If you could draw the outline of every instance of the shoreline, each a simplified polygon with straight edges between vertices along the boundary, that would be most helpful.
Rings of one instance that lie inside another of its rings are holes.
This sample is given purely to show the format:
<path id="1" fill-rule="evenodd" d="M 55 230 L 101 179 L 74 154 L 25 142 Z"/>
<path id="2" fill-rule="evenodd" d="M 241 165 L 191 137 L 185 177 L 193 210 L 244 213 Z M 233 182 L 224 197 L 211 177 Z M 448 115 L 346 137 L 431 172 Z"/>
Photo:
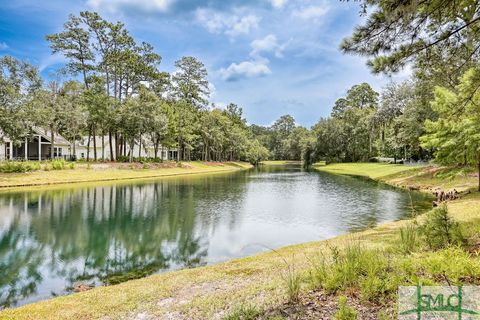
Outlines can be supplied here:
<path id="1" fill-rule="evenodd" d="M 420 217 L 385 223 L 363 231 L 349 233 L 329 239 L 283 247 L 273 252 L 261 253 L 208 266 L 163 273 L 106 287 L 98 287 L 85 292 L 45 300 L 0 312 L 0 319 L 61 319 L 65 318 L 80 319 L 113 319 L 145 317 L 147 319 L 167 318 L 184 319 L 208 319 L 214 317 L 220 319 L 235 307 L 247 303 L 271 308 L 285 304 L 284 276 L 287 262 L 293 264 L 303 277 L 311 267 L 311 259 L 331 246 L 343 247 L 353 240 L 361 241 L 363 245 L 374 248 L 394 241 L 400 228 Z M 476 193 L 448 203 L 453 216 L 460 221 L 470 221 L 478 216 L 476 205 L 480 202 L 480 198 Z M 397 173 L 371 179 L 399 187 L 402 181 L 407 185 L 413 180 L 418 181 L 419 174 L 424 168 L 411 173 L 401 169 Z M 366 170 L 361 163 L 358 170 Z M 340 174 L 338 167 L 333 166 L 329 169 L 335 169 Z"/>
<path id="2" fill-rule="evenodd" d="M 36 191 L 41 188 L 58 187 L 67 186 L 71 184 L 75 185 L 117 182 L 139 180 L 137 181 L 165 178 L 211 174 L 225 173 L 246 170 L 253 168 L 251 164 L 240 162 L 207 163 L 201 162 L 182 162 L 187 167 L 171 167 L 148 169 L 126 169 L 110 168 L 98 170 L 94 169 L 67 169 L 55 171 L 37 171 L 26 173 L 16 173 L 0 174 L 0 193 L 12 191 Z M 31 179 L 36 180 L 35 182 L 23 182 Z"/>

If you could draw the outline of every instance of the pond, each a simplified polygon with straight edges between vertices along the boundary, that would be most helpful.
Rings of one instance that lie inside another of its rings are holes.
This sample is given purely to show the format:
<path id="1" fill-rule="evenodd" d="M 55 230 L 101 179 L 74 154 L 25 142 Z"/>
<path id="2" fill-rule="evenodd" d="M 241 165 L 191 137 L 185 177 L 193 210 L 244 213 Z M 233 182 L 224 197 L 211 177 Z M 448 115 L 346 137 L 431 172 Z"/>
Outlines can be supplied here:
<path id="1" fill-rule="evenodd" d="M 226 174 L 205 175 L 85 186 L 74 186 L 26 192 L 0 193 L 0 307 L 12 307 L 73 292 L 81 285 L 94 286 L 113 284 L 163 271 L 200 266 L 252 254 L 287 245 L 330 238 L 340 234 L 409 216 L 412 211 L 412 204 L 419 210 L 428 208 L 431 203 L 429 196 L 418 193 L 411 193 L 363 179 L 304 170 L 298 166 L 268 166 L 250 170 Z"/>

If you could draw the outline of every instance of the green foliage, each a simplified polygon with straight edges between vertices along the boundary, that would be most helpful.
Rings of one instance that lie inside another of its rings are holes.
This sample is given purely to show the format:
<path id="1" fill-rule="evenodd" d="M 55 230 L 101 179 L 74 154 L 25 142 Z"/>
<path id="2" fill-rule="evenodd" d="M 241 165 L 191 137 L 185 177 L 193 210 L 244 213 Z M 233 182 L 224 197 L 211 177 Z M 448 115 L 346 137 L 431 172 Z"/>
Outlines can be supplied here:
<path id="1" fill-rule="evenodd" d="M 233 309 L 228 315 L 223 318 L 225 320 L 252 320 L 256 319 L 261 315 L 261 311 L 256 307 L 251 305 L 245 304 L 243 304 Z"/>
<path id="2" fill-rule="evenodd" d="M 424 237 L 424 240 L 431 249 L 440 249 L 455 245 L 464 245 L 466 240 L 462 233 L 459 223 L 455 221 L 449 216 L 447 206 L 443 205 L 440 207 L 436 208 L 427 214 L 425 223 L 421 226 L 421 231 Z"/>
<path id="3" fill-rule="evenodd" d="M 411 223 L 403 227 L 400 228 L 400 251 L 406 254 L 408 254 L 414 252 L 417 248 L 419 243 L 418 234 L 418 227 Z"/>
<path id="4" fill-rule="evenodd" d="M 399 279 L 395 279 L 389 275 L 390 266 L 384 252 L 373 250 L 367 250 L 363 248 L 357 243 L 350 243 L 342 251 L 332 247 L 331 255 L 331 259 L 327 259 L 323 257 L 315 263 L 312 273 L 312 280 L 314 286 L 322 288 L 328 293 L 335 293 L 339 291 L 345 291 L 351 288 L 358 288 L 363 299 L 367 301 L 378 301 L 378 299 L 387 297 L 397 289 Z"/>
<path id="5" fill-rule="evenodd" d="M 347 304 L 347 298 L 344 296 L 340 296 L 338 305 L 339 305 L 338 309 L 334 316 L 334 320 L 353 320 L 357 319 L 357 313 L 355 309 Z"/>
<path id="6" fill-rule="evenodd" d="M 356 27 L 350 37 L 343 40 L 340 48 L 345 52 L 371 57 L 368 63 L 374 73 L 388 73 L 400 71 L 408 63 L 414 61 L 419 65 L 425 68 L 431 68 L 431 73 L 440 75 L 445 78 L 456 78 L 451 74 L 469 65 L 476 60 L 475 52 L 478 47 L 479 31 L 476 23 L 479 19 L 477 15 L 478 5 L 477 1 L 444 1 L 440 0 L 424 1 L 385 1 L 376 0 L 363 2 L 363 13 L 368 15 L 366 19 L 362 19 L 362 24 Z M 429 30 L 429 32 L 422 33 L 417 30 Z"/>
<path id="7" fill-rule="evenodd" d="M 295 271 L 295 269 L 291 266 L 289 266 L 287 273 L 284 277 L 284 282 L 285 280 L 287 290 L 287 294 L 289 301 L 294 302 L 298 301 L 299 295 L 300 295 L 301 285 L 302 280 L 299 273 Z"/>
<path id="8" fill-rule="evenodd" d="M 51 162 L 51 166 L 53 170 L 62 170 L 66 168 L 66 164 L 65 160 L 54 160 Z"/>
<path id="9" fill-rule="evenodd" d="M 6 161 L 4 162 L 0 162 L 0 172 L 5 173 L 23 173 L 40 170 L 40 164 L 36 162 L 20 162 L 10 161 Z"/>

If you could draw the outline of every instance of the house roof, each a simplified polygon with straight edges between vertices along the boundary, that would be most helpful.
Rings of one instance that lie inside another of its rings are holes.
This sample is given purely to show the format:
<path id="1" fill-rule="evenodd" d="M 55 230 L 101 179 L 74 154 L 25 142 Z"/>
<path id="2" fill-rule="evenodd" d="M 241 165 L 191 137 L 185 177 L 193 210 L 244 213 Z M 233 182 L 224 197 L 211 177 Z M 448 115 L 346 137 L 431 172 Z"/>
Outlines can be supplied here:
<path id="1" fill-rule="evenodd" d="M 51 131 L 44 128 L 38 127 L 32 127 L 32 129 L 35 133 L 40 135 L 44 138 L 49 141 L 51 140 Z M 70 142 L 61 135 L 55 132 L 54 133 L 54 141 L 55 145 L 63 145 L 70 146 L 71 144 Z"/>
<path id="2" fill-rule="evenodd" d="M 51 136 L 51 131 L 43 128 L 34 126 L 32 129 L 34 135 L 40 135 L 45 139 L 50 142 Z M 71 146 L 71 143 L 65 138 L 61 135 L 57 133 L 54 133 L 55 146 L 56 145 L 67 146 Z M 7 137 L 9 136 L 4 136 L 3 132 L 0 131 L 0 137 L 2 137 L 4 142 L 8 142 L 12 141 Z"/>

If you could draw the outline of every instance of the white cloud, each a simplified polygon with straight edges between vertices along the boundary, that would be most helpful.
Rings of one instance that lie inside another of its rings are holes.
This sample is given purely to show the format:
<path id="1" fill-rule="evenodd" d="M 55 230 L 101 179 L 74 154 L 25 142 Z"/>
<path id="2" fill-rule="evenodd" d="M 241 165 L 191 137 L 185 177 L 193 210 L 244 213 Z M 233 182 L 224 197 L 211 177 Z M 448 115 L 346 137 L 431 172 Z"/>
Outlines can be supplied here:
<path id="1" fill-rule="evenodd" d="M 208 9 L 201 8 L 196 11 L 195 15 L 197 22 L 204 26 L 210 33 L 224 33 L 230 37 L 234 37 L 243 34 L 248 34 L 253 29 L 257 28 L 260 18 L 252 14 L 246 15 L 241 17 L 235 14 L 227 14 Z"/>
<path id="2" fill-rule="evenodd" d="M 240 34 L 246 34 L 250 33 L 250 30 L 258 27 L 259 20 L 260 20 L 257 16 L 253 15 L 248 15 L 241 18 L 232 25 L 231 28 L 226 31 L 226 35 L 227 34 L 231 36 L 236 36 Z"/>
<path id="3" fill-rule="evenodd" d="M 329 6 L 325 4 L 326 5 L 311 6 L 305 7 L 298 9 L 294 10 L 293 13 L 294 16 L 305 20 L 316 19 L 325 15 L 329 10 Z"/>
<path id="4" fill-rule="evenodd" d="M 174 0 L 88 0 L 87 4 L 95 9 L 104 10 L 114 13 L 120 12 L 126 9 L 134 8 L 141 11 L 148 12 L 167 12 Z"/>
<path id="5" fill-rule="evenodd" d="M 274 8 L 283 8 L 287 2 L 287 0 L 269 0 L 271 4 Z"/>
<path id="6" fill-rule="evenodd" d="M 268 66 L 268 59 L 255 59 L 257 60 L 245 61 L 238 63 L 233 63 L 227 68 L 222 68 L 220 71 L 222 78 L 227 81 L 233 81 L 237 80 L 241 78 L 246 78 L 259 77 L 271 74 L 271 70 Z"/>
<path id="7" fill-rule="evenodd" d="M 54 65 L 66 63 L 67 61 L 65 57 L 61 54 L 59 53 L 55 53 L 57 54 L 53 54 L 46 56 L 40 60 L 39 67 L 39 71 L 43 71 L 48 68 Z"/>
<path id="8" fill-rule="evenodd" d="M 4 42 L 0 42 L 0 50 L 5 50 L 9 48 L 9 46 Z"/>
<path id="9" fill-rule="evenodd" d="M 265 38 L 252 41 L 251 44 L 252 50 L 250 54 L 251 56 L 256 57 L 262 52 L 274 52 L 276 57 L 283 57 L 283 51 L 287 45 L 285 44 L 281 45 L 279 44 L 276 36 L 272 34 L 268 34 Z"/>

